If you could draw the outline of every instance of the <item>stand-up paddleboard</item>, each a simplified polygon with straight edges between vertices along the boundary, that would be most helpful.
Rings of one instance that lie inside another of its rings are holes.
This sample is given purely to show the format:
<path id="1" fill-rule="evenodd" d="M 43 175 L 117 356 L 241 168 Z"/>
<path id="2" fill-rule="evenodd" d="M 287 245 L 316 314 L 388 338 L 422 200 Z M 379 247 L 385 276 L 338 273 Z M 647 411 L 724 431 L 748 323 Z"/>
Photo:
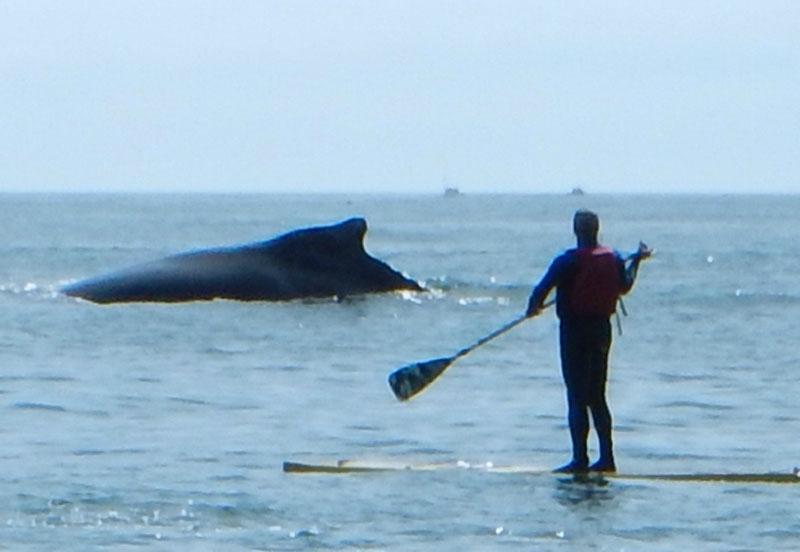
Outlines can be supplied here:
<path id="1" fill-rule="evenodd" d="M 341 460 L 335 463 L 307 463 L 287 461 L 283 463 L 283 472 L 294 474 L 320 474 L 339 475 L 390 472 L 424 472 L 428 471 L 465 470 L 492 473 L 507 473 L 529 475 L 539 475 L 572 476 L 572 474 L 564 474 L 527 466 L 496 466 L 490 463 L 473 465 L 464 462 L 450 463 L 412 464 L 385 462 L 368 462 Z M 800 483 L 800 469 L 796 468 L 790 473 L 776 473 L 770 472 L 748 473 L 608 473 L 590 472 L 586 474 L 576 474 L 576 480 L 581 478 L 660 481 L 725 483 L 782 483 L 786 484 Z"/>

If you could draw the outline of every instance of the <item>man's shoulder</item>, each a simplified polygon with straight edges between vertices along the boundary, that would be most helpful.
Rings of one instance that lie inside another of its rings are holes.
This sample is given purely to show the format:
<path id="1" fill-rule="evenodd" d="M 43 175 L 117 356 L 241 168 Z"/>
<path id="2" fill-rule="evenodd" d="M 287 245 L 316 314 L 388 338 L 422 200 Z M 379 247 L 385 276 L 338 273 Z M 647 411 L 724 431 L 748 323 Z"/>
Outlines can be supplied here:
<path id="1" fill-rule="evenodd" d="M 570 265 L 574 263 L 576 258 L 577 248 L 569 248 L 556 255 L 552 261 L 552 265 L 557 268 L 563 268 Z"/>
<path id="2" fill-rule="evenodd" d="M 553 260 L 555 262 L 561 260 L 568 259 L 574 257 L 577 248 L 571 248 L 564 250 L 554 256 Z"/>

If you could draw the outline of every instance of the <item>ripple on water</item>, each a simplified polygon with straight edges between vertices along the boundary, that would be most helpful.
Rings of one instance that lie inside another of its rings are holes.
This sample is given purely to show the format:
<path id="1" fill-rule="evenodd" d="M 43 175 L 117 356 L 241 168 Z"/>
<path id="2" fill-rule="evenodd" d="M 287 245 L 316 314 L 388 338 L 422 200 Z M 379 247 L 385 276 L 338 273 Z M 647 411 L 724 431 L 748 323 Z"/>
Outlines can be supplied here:
<path id="1" fill-rule="evenodd" d="M 19 402 L 14 404 L 14 408 L 20 410 L 28 410 L 60 413 L 67 412 L 66 408 L 62 406 L 44 403 L 28 402 Z"/>
<path id="2" fill-rule="evenodd" d="M 730 411 L 735 409 L 734 407 L 729 405 L 715 404 L 697 401 L 675 401 L 664 403 L 658 405 L 659 408 L 684 408 L 721 412 Z"/>

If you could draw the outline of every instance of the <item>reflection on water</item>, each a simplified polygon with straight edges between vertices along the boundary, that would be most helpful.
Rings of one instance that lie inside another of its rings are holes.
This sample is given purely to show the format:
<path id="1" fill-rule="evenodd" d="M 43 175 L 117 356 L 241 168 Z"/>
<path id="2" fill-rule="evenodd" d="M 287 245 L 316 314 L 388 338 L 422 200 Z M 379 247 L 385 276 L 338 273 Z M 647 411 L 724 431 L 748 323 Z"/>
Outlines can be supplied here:
<path id="1" fill-rule="evenodd" d="M 578 508 L 582 510 L 598 508 L 607 508 L 609 504 L 615 498 L 615 490 L 608 480 L 600 476 L 585 474 L 576 474 L 559 477 L 553 493 L 554 499 L 563 506 L 570 508 Z"/>

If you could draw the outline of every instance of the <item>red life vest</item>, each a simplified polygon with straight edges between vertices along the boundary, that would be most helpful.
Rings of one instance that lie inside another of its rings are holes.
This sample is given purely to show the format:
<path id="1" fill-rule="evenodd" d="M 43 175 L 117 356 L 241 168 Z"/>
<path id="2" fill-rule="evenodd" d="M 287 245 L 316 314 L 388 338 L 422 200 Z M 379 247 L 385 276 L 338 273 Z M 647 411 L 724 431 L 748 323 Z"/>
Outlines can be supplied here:
<path id="1" fill-rule="evenodd" d="M 617 302 L 621 293 L 621 279 L 618 258 L 610 248 L 599 246 L 579 248 L 575 250 L 575 271 L 569 288 L 569 312 L 578 316 L 609 316 L 615 312 Z"/>

